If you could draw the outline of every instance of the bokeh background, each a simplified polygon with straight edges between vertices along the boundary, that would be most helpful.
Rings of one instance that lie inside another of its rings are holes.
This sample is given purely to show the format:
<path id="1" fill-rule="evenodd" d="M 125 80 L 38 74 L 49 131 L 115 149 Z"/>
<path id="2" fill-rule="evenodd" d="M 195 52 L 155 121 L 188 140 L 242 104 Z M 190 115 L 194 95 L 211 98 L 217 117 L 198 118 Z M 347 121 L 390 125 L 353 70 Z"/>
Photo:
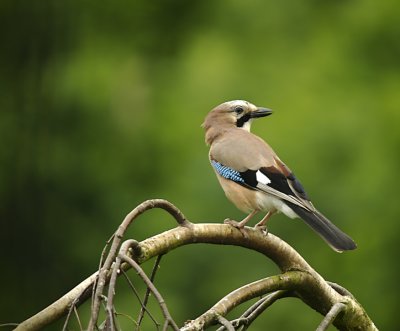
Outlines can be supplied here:
<path id="1" fill-rule="evenodd" d="M 21 321 L 48 305 L 96 270 L 102 248 L 125 215 L 139 203 L 150 198 L 165 198 L 177 205 L 192 222 L 220 222 L 227 217 L 240 219 L 244 215 L 226 200 L 208 163 L 201 123 L 209 110 L 220 103 L 231 99 L 245 99 L 274 110 L 273 116 L 255 122 L 252 130 L 268 141 L 302 181 L 315 205 L 356 240 L 359 247 L 356 251 L 340 254 L 333 252 L 301 222 L 275 216 L 268 229 L 291 244 L 327 279 L 341 284 L 353 293 L 381 330 L 396 330 L 399 290 L 399 213 L 398 174 L 400 166 L 400 3 L 395 0 L 371 1 L 238 1 L 234 0 L 158 1 L 27 1 L 5 0 L 0 2 L 1 65 L 0 82 L 0 202 L 1 222 L 0 323 Z M 277 272 L 276 266 L 259 255 L 239 248 L 200 245 L 182 248 L 164 257 L 156 282 L 178 324 L 198 315 L 234 288 Z M 314 330 L 322 317 L 293 298 L 277 303 L 255 323 L 253 330 Z M 130 237 L 142 239 L 175 226 L 169 216 L 159 211 L 152 211 L 140 218 L 129 232 Z M 118 298 L 121 312 L 129 314 L 136 303 L 128 290 L 120 290 Z M 60 323 L 47 329 L 61 329 Z M 86 322 L 84 306 L 81 319 Z M 126 318 L 127 328 L 133 324 Z"/>

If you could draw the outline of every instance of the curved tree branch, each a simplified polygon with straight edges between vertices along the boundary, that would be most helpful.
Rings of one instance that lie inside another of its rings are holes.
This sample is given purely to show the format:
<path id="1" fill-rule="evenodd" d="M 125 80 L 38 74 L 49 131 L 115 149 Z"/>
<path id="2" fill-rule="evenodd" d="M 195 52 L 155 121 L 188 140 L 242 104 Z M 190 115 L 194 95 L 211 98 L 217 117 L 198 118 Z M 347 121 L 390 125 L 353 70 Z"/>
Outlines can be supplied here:
<path id="1" fill-rule="evenodd" d="M 269 277 L 246 285 L 233 291 L 224 297 L 206 312 L 194 320 L 186 324 L 182 331 L 197 330 L 202 330 L 213 324 L 217 324 L 219 316 L 225 316 L 236 307 L 247 301 L 275 291 L 284 290 L 288 290 L 290 291 L 295 289 L 304 282 L 304 278 L 309 276 L 307 273 L 299 271 L 290 271 L 283 274 Z"/>
<path id="2" fill-rule="evenodd" d="M 126 217 L 116 233 L 108 255 L 104 264 L 99 273 L 94 274 L 49 307 L 19 325 L 16 330 L 37 330 L 57 319 L 68 312 L 69 307 L 74 301 L 78 305 L 88 298 L 94 285 L 96 290 L 94 298 L 93 308 L 100 304 L 100 299 L 104 287 L 109 281 L 113 271 L 112 265 L 116 260 L 118 254 L 120 259 L 126 261 L 124 253 L 119 250 L 124 233 L 134 219 L 148 209 L 159 207 L 163 208 L 176 218 L 180 226 L 147 239 L 134 246 L 128 258 L 132 258 L 139 264 L 143 263 L 153 257 L 165 254 L 178 247 L 195 243 L 203 243 L 229 245 L 235 245 L 257 251 L 274 261 L 284 274 L 267 278 L 247 285 L 231 293 L 227 297 L 234 298 L 234 302 L 223 308 L 218 302 L 211 310 L 218 308 L 218 313 L 209 315 L 213 317 L 207 323 L 217 323 L 224 320 L 223 318 L 228 311 L 244 300 L 277 290 L 288 290 L 325 316 L 336 303 L 344 303 L 345 307 L 342 313 L 338 315 L 333 324 L 341 330 L 377 330 L 373 323 L 358 302 L 351 297 L 343 294 L 340 287 L 329 284 L 290 246 L 279 238 L 270 233 L 266 236 L 259 231 L 246 227 L 246 236 L 232 226 L 223 224 L 192 224 L 185 219 L 182 213 L 166 200 L 151 200 L 143 203 L 136 208 Z M 97 316 L 93 316 L 89 325 L 93 328 L 97 322 Z M 130 264 L 122 263 L 120 267 L 123 271 L 129 268 Z M 189 325 L 185 325 L 184 329 L 189 330 Z M 94 283 L 99 275 L 98 282 Z"/>

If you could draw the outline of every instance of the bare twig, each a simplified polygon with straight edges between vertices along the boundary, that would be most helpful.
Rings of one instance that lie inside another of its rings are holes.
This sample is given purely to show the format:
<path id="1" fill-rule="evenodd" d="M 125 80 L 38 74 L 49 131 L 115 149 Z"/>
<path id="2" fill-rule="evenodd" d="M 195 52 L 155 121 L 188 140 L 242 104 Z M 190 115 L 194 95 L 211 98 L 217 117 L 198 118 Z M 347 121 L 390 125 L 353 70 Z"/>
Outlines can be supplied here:
<path id="1" fill-rule="evenodd" d="M 334 304 L 328 313 L 322 321 L 318 327 L 316 331 L 326 331 L 328 328 L 333 322 L 340 312 L 345 311 L 343 310 L 347 307 L 346 306 L 344 303 L 338 302 Z"/>
<path id="2" fill-rule="evenodd" d="M 76 306 L 73 307 L 73 308 L 77 321 L 79 326 L 79 330 L 82 331 L 83 329 L 82 325 L 78 312 L 76 308 Z"/>
<path id="3" fill-rule="evenodd" d="M 101 269 L 100 269 L 92 304 L 92 312 L 88 327 L 88 331 L 92 331 L 96 324 L 100 308 L 100 299 L 106 282 L 107 276 L 110 270 L 112 264 L 116 258 L 118 253 L 118 249 L 125 233 L 132 221 L 149 209 L 158 208 L 162 208 L 173 216 L 180 226 L 185 226 L 189 227 L 191 223 L 187 221 L 184 215 L 176 207 L 166 200 L 158 199 L 154 199 L 152 200 L 147 200 L 138 206 L 127 215 L 115 233 L 115 235 L 108 254 Z"/>
<path id="4" fill-rule="evenodd" d="M 111 242 L 114 238 L 115 236 L 115 232 L 106 242 L 106 243 L 101 253 L 98 268 L 98 272 L 100 272 L 100 270 L 103 265 L 104 259 L 106 255 L 107 250 Z M 94 300 L 95 292 L 97 281 L 99 279 L 96 279 L 93 285 L 92 294 L 92 309 Z"/>
<path id="5" fill-rule="evenodd" d="M 354 301 L 355 299 L 355 298 L 352 293 L 342 286 L 336 283 L 327 281 L 328 284 L 336 291 L 340 294 L 344 296 L 346 296 L 351 297 Z"/>
<path id="6" fill-rule="evenodd" d="M 286 297 L 291 296 L 291 292 L 283 290 L 279 290 L 274 292 L 267 295 L 259 300 L 250 307 L 238 318 L 232 321 L 232 323 L 235 327 L 244 326 L 243 330 L 247 329 L 256 318 L 260 315 L 277 300 Z M 219 328 L 218 327 L 217 331 L 223 331 L 224 327 L 223 326 Z"/>
<path id="7" fill-rule="evenodd" d="M 139 294 L 135 288 L 124 270 L 122 268 L 122 272 L 129 285 L 133 292 L 136 298 L 139 302 L 141 306 L 141 307 L 148 315 L 155 325 L 158 331 L 161 325 L 156 320 L 148 309 L 144 305 L 139 295 Z M 135 325 L 137 325 L 137 323 L 135 320 Z"/>
<path id="8" fill-rule="evenodd" d="M 126 318 L 130 321 L 135 325 L 137 325 L 137 322 L 130 316 L 126 314 L 122 313 L 120 313 L 116 312 L 117 317 L 118 316 L 122 316 Z"/>
<path id="9" fill-rule="evenodd" d="M 151 293 L 150 289 L 147 287 L 145 295 L 143 302 L 138 318 L 137 322 L 137 326 L 136 330 L 139 331 L 140 326 L 144 316 L 145 308 L 146 308 L 150 293 Z M 150 278 L 150 280 L 153 284 L 154 282 L 155 276 L 161 261 L 162 255 L 158 255 L 153 267 L 152 272 Z"/>
<path id="10" fill-rule="evenodd" d="M 71 316 L 72 314 L 73 309 L 75 306 L 74 302 L 73 302 L 70 307 L 68 311 L 68 313 L 63 326 L 62 331 L 66 331 L 67 329 L 68 324 Z"/>
<path id="11" fill-rule="evenodd" d="M 4 324 L 0 324 L 0 327 L 13 327 L 18 326 L 18 323 L 2 323 Z"/>
<path id="12" fill-rule="evenodd" d="M 289 293 L 292 293 L 291 292 L 283 290 L 278 290 L 266 296 L 260 303 L 255 309 L 248 314 L 247 313 L 246 320 L 247 318 L 246 328 L 259 316 L 269 307 L 276 301 L 279 299 L 290 296 Z"/>
<path id="13" fill-rule="evenodd" d="M 227 331 L 235 331 L 235 329 L 231 323 L 232 322 L 230 322 L 224 317 L 220 315 L 217 315 L 217 321 L 222 325 L 223 325 L 224 329 L 225 327 Z"/>
<path id="14" fill-rule="evenodd" d="M 167 331 L 169 324 L 168 320 L 165 320 L 163 326 L 162 331 Z"/>
<path id="15" fill-rule="evenodd" d="M 132 259 L 127 256 L 120 254 L 119 253 L 119 257 L 125 262 L 131 265 L 143 280 L 147 286 L 151 291 L 158 302 L 163 313 L 164 318 L 168 321 L 168 324 L 172 326 L 172 327 L 175 331 L 179 331 L 179 329 L 169 312 L 165 302 L 163 298 L 157 289 L 147 276 L 139 265 Z"/>
<path id="16" fill-rule="evenodd" d="M 66 331 L 67 329 L 68 324 L 72 314 L 72 312 L 73 310 L 75 314 L 77 318 L 78 317 L 77 313 L 76 308 L 76 306 L 78 302 L 80 299 L 80 297 L 76 297 L 70 305 L 66 319 L 64 323 L 62 331 Z M 78 322 L 82 331 L 82 329 L 79 318 L 78 318 Z"/>
<path id="17" fill-rule="evenodd" d="M 115 322 L 114 317 L 115 313 L 114 304 L 114 299 L 116 288 L 116 283 L 117 277 L 120 271 L 122 260 L 120 256 L 117 256 L 114 264 L 112 267 L 112 271 L 110 280 L 109 284 L 106 309 L 107 317 L 107 325 L 111 331 L 115 331 Z M 131 247 L 134 247 L 138 245 L 138 242 L 132 239 L 130 239 L 122 243 L 120 250 L 120 255 L 126 255 Z"/>

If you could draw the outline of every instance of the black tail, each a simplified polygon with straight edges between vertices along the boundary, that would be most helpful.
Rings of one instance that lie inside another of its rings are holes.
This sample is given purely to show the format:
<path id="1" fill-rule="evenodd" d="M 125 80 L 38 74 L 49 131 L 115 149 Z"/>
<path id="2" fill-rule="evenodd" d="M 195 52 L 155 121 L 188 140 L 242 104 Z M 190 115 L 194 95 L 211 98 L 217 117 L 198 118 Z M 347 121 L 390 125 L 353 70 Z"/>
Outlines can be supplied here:
<path id="1" fill-rule="evenodd" d="M 297 215 L 301 218 L 317 233 L 335 250 L 339 252 L 355 249 L 357 246 L 351 238 L 332 223 L 323 215 L 317 211 L 315 212 L 311 212 L 299 206 L 286 201 L 285 201 Z"/>

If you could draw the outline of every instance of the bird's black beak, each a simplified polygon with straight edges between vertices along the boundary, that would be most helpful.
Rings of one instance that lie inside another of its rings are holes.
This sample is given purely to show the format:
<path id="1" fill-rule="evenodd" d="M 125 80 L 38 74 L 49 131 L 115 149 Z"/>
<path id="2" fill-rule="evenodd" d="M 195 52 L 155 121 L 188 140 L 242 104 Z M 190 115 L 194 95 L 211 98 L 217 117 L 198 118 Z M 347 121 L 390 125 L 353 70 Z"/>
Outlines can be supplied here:
<path id="1" fill-rule="evenodd" d="M 260 107 L 256 110 L 251 112 L 251 115 L 250 113 L 251 118 L 258 118 L 268 116 L 272 114 L 272 110 L 265 108 Z"/>

